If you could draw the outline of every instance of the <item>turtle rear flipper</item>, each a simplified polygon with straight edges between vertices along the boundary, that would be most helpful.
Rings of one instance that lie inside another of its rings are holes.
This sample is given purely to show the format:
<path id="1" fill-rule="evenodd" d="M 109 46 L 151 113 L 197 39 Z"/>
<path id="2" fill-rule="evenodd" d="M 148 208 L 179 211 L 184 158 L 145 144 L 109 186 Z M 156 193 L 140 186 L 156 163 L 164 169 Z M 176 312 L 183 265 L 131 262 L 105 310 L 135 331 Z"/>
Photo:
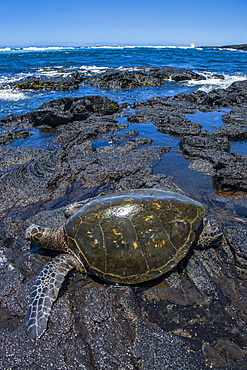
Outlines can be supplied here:
<path id="1" fill-rule="evenodd" d="M 47 324 L 52 306 L 57 297 L 62 284 L 68 272 L 75 267 L 74 259 L 73 255 L 65 254 L 59 256 L 44 266 L 44 267 L 38 276 L 31 291 L 27 316 L 28 318 L 28 331 L 31 339 L 35 341 L 42 336 L 47 327 Z"/>

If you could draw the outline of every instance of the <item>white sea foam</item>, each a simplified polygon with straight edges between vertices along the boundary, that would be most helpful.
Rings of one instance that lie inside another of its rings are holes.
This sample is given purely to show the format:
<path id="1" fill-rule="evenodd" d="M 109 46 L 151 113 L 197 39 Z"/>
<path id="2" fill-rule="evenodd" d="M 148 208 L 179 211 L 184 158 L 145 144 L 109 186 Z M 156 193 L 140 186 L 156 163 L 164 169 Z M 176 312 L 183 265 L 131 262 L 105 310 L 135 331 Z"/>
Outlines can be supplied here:
<path id="1" fill-rule="evenodd" d="M 28 73 L 19 73 L 15 75 L 9 76 L 11 75 L 1 75 L 0 78 L 0 88 L 2 84 L 3 85 L 4 85 L 12 83 L 17 82 L 22 79 L 33 75 L 34 74 L 30 72 Z"/>
<path id="2" fill-rule="evenodd" d="M 54 67 L 51 69 L 41 68 L 34 72 L 33 77 L 47 76 L 48 77 L 61 76 L 65 76 L 70 73 L 68 72 L 63 71 L 64 69 L 64 67 L 60 66 L 62 67 Z"/>
<path id="3" fill-rule="evenodd" d="M 0 48 L 0 52 L 12 52 L 16 53 L 29 52 L 38 52 L 48 51 L 65 50 L 69 50 L 78 48 L 76 47 L 62 47 L 58 46 L 50 47 L 39 47 L 31 46 L 29 47 L 25 47 L 9 48 L 11 47 Z"/>
<path id="4" fill-rule="evenodd" d="M 0 48 L 0 52 L 12 52 L 16 53 L 27 52 L 34 52 L 51 51 L 64 50 L 89 49 L 114 49 L 118 50 L 123 49 L 148 48 L 157 49 L 191 49 L 189 48 L 196 49 L 202 49 L 197 47 L 193 43 L 189 45 L 154 45 L 99 45 L 77 46 L 62 46 L 38 47 L 34 46 L 24 47 L 18 47 L 14 48 L 8 47 Z M 230 50 L 234 50 L 236 49 L 232 49 Z"/>
<path id="5" fill-rule="evenodd" d="M 34 47 L 29 47 L 21 48 L 21 50 L 28 51 L 49 51 L 56 50 L 67 49 L 65 50 L 70 49 L 75 49 L 75 47 L 58 47 L 60 46 L 54 47 L 56 46 L 52 47 L 36 47 L 32 46 Z"/>
<path id="6" fill-rule="evenodd" d="M 16 90 L 8 89 L 0 89 L 0 100 L 10 101 L 14 101 L 23 100 L 27 98 L 26 94 L 25 94 L 22 92 Z"/>
<path id="7" fill-rule="evenodd" d="M 89 46 L 86 48 L 95 49 L 127 49 L 142 48 L 161 49 L 186 49 L 195 48 L 197 49 L 194 44 L 189 45 L 191 46 L 185 46 L 167 45 L 134 45 L 116 46 Z"/>
<path id="8" fill-rule="evenodd" d="M 83 71 L 87 73 L 90 72 L 95 73 L 99 73 L 103 71 L 105 71 L 109 69 L 109 67 L 108 67 L 101 66 L 103 67 L 94 66 L 96 65 L 90 66 L 83 65 L 78 68 L 79 69 L 83 72 Z"/>
<path id="9" fill-rule="evenodd" d="M 230 86 L 233 82 L 238 81 L 242 81 L 247 79 L 247 76 L 239 75 L 232 75 L 234 76 L 224 74 L 224 79 L 218 78 L 213 78 L 213 77 L 212 73 L 208 72 L 206 72 L 203 74 L 206 78 L 206 80 L 190 80 L 186 83 L 189 85 L 196 85 L 201 86 L 197 89 L 199 90 L 207 92 L 212 91 L 210 90 L 220 88 L 224 89 Z"/>
<path id="10" fill-rule="evenodd" d="M 0 48 L 0 52 L 3 52 L 9 51 L 13 50 L 9 47 L 4 47 L 6 48 Z"/>

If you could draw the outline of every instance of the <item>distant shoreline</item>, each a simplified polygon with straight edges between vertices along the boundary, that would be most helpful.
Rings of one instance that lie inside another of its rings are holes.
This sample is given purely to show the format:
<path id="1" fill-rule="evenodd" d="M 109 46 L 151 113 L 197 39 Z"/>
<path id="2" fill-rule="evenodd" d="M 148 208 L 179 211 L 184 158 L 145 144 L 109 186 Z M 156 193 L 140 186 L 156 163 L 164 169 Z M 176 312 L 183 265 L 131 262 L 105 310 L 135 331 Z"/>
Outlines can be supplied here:
<path id="1" fill-rule="evenodd" d="M 214 48 L 221 49 L 231 49 L 242 50 L 247 51 L 247 44 L 237 44 L 239 45 L 234 45 L 218 46 L 202 46 L 203 49 L 210 49 Z"/>
<path id="2" fill-rule="evenodd" d="M 190 46 L 186 45 L 174 46 L 176 45 L 135 45 L 115 44 L 109 45 L 92 44 L 90 45 L 78 45 L 56 46 L 47 45 L 29 46 L 0 46 L 0 51 L 13 51 L 17 52 L 30 51 L 41 51 L 50 50 L 48 51 L 63 49 L 89 48 L 102 49 L 108 48 L 111 49 L 120 49 L 131 48 L 129 49 L 138 48 L 155 48 L 160 49 L 158 48 L 185 49 L 191 48 L 200 49 L 231 49 L 247 51 L 247 44 L 239 44 L 220 46 L 215 45 L 213 46 L 202 46 L 191 44 Z"/>

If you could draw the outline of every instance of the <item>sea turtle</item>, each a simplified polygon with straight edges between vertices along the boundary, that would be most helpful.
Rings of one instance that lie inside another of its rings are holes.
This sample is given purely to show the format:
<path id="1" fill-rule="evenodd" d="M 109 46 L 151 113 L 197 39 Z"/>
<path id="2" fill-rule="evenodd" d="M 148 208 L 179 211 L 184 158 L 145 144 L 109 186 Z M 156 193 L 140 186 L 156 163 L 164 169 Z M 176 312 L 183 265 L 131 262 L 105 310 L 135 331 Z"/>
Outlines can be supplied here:
<path id="1" fill-rule="evenodd" d="M 205 210 L 202 204 L 188 197 L 169 191 L 154 189 L 135 189 L 99 196 L 70 206 L 67 210 L 70 216 L 64 226 L 56 229 L 52 228 L 44 228 L 33 224 L 27 229 L 26 236 L 44 248 L 67 252 L 50 261 L 41 271 L 31 291 L 28 313 L 28 329 L 31 339 L 35 341 L 44 333 L 53 303 L 57 297 L 62 283 L 66 275 L 71 269 L 75 268 L 82 272 L 92 274 L 108 282 L 123 284 L 135 284 L 156 278 L 173 268 L 187 253 L 193 242 L 203 245 L 207 245 L 221 237 L 221 230 L 209 219 L 205 218 Z"/>

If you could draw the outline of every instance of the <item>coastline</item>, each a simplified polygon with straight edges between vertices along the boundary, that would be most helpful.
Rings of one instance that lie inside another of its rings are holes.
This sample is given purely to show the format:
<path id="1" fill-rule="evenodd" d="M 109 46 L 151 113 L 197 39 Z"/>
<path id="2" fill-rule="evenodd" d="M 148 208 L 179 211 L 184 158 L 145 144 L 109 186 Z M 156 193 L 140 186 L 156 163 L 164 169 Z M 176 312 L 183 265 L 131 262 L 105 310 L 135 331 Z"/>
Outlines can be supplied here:
<path id="1" fill-rule="evenodd" d="M 210 45 L 205 46 L 203 45 L 199 46 L 192 43 L 193 44 L 187 45 L 148 45 L 142 44 L 144 45 L 114 44 L 105 44 L 99 45 L 95 44 L 83 45 L 70 45 L 64 46 L 60 45 L 48 46 L 37 45 L 29 46 L 0 46 L 0 52 L 12 52 L 10 51 L 18 52 L 55 51 L 63 50 L 84 49 L 112 49 L 114 50 L 142 48 L 159 49 L 193 49 L 223 49 L 242 50 L 247 51 L 247 44 L 236 44 L 219 46 L 217 45 L 212 46 Z"/>
<path id="2" fill-rule="evenodd" d="M 200 46 L 200 48 L 205 49 L 223 49 L 238 50 L 247 51 L 247 44 L 232 44 L 234 45 L 217 46 Z"/>

